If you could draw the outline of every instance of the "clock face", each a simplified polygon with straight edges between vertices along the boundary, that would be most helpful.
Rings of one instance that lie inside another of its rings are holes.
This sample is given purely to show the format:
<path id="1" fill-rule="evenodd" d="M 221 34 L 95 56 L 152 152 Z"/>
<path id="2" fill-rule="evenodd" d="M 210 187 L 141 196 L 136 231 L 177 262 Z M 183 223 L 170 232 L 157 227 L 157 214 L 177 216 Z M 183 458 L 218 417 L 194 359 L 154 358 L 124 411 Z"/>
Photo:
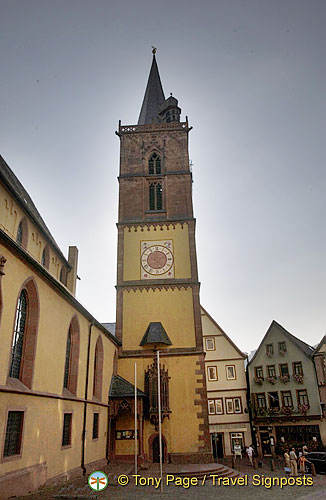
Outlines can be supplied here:
<path id="1" fill-rule="evenodd" d="M 174 277 L 174 260 L 172 250 L 172 240 L 165 241 L 147 242 L 142 242 L 141 247 L 141 275 L 142 279 L 165 278 L 170 278 Z"/>

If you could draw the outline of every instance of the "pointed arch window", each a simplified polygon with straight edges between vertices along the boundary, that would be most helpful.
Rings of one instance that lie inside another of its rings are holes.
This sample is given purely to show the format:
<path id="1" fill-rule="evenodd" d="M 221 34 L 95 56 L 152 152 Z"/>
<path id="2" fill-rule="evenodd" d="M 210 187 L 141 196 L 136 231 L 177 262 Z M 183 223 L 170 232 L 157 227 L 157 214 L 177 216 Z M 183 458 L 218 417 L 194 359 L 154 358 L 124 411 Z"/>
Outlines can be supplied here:
<path id="1" fill-rule="evenodd" d="M 64 388 L 68 389 L 69 372 L 71 363 L 71 327 L 70 327 L 68 332 L 66 348 L 65 368 L 64 371 Z"/>
<path id="2" fill-rule="evenodd" d="M 160 156 L 156 153 L 155 152 L 150 156 L 149 161 L 149 174 L 152 175 L 160 175 L 161 173 L 161 160 Z"/>
<path id="3" fill-rule="evenodd" d="M 22 290 L 18 300 L 16 312 L 14 332 L 12 348 L 12 352 L 10 370 L 9 377 L 20 379 L 23 350 L 24 339 L 27 321 L 28 306 L 28 302 L 26 290 Z"/>
<path id="4" fill-rule="evenodd" d="M 151 211 L 155 211 L 162 210 L 163 208 L 163 193 L 162 184 L 160 183 L 151 183 L 149 186 L 149 210 Z"/>
<path id="5" fill-rule="evenodd" d="M 79 332 L 79 326 L 78 321 L 76 317 L 74 317 L 71 322 L 69 328 L 67 337 L 66 348 L 65 362 L 64 373 L 63 388 L 76 395 L 77 391 L 78 368 L 79 356 L 80 339 Z"/>
<path id="6" fill-rule="evenodd" d="M 28 233 L 28 229 L 27 222 L 25 217 L 23 217 L 18 226 L 16 240 L 16 242 L 24 248 L 28 247 L 27 246 Z"/>
<path id="7" fill-rule="evenodd" d="M 63 265 L 60 272 L 60 282 L 66 286 L 67 284 L 67 270 L 64 265 Z"/>
<path id="8" fill-rule="evenodd" d="M 93 391 L 93 396 L 99 400 L 102 400 L 102 388 L 103 366 L 103 346 L 102 342 L 101 337 L 98 337 L 96 344 L 94 356 L 94 368 Z"/>
<path id="9" fill-rule="evenodd" d="M 49 267 L 49 247 L 50 246 L 46 245 L 43 250 L 41 259 L 41 263 L 44 267 L 48 269 Z"/>
<path id="10" fill-rule="evenodd" d="M 32 388 L 32 384 L 36 349 L 37 336 L 39 313 L 39 304 L 37 288 L 34 281 L 31 277 L 25 283 L 20 292 L 17 302 L 14 326 L 9 373 L 10 378 L 18 379 L 27 387 Z"/>

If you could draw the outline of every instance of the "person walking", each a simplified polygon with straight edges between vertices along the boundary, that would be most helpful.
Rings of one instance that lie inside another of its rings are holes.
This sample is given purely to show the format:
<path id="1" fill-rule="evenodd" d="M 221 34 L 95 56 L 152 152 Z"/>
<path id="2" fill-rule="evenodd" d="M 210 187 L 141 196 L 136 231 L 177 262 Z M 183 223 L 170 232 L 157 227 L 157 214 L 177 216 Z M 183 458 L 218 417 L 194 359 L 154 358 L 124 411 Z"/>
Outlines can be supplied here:
<path id="1" fill-rule="evenodd" d="M 290 473 L 291 469 L 290 458 L 289 451 L 290 450 L 286 449 L 284 454 L 285 466 L 285 471 L 288 475 Z"/>
<path id="2" fill-rule="evenodd" d="M 254 451 L 252 447 L 252 445 L 250 445 L 247 449 L 247 454 L 250 465 L 253 466 L 253 451 Z"/>
<path id="3" fill-rule="evenodd" d="M 291 476 L 293 476 L 297 477 L 298 474 L 297 469 L 297 456 L 295 452 L 295 448 L 292 448 L 290 454 L 289 453 L 290 458 Z"/>

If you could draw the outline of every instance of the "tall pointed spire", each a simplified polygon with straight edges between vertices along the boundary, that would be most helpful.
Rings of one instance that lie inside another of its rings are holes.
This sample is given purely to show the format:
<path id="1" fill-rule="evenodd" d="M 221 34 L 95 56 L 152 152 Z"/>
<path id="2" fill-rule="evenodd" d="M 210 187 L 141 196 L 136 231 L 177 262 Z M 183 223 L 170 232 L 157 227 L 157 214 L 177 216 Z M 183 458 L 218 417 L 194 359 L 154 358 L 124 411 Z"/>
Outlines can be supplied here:
<path id="1" fill-rule="evenodd" d="M 160 121 L 158 115 L 159 111 L 159 107 L 165 100 L 164 94 L 155 57 L 156 50 L 153 46 L 153 59 L 147 85 L 143 102 L 138 122 L 139 125 L 148 124 Z"/>

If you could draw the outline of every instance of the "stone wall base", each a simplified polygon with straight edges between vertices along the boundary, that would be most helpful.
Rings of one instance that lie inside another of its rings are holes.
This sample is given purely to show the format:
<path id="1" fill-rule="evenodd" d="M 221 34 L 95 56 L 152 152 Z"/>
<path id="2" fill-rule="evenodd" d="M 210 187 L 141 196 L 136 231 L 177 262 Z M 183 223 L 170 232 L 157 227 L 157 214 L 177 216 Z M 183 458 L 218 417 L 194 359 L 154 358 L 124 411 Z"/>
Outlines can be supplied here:
<path id="1" fill-rule="evenodd" d="M 45 484 L 47 477 L 47 466 L 45 461 L 43 463 L 21 469 L 16 471 L 10 472 L 0 477 L 0 500 L 5 500 L 13 496 L 21 496 L 33 491 Z"/>
<path id="2" fill-rule="evenodd" d="M 48 471 L 46 462 L 8 473 L 0 477 L 0 500 L 6 500 L 11 497 L 16 496 L 22 496 L 34 491 L 43 486 L 53 486 L 78 477 L 83 476 L 83 471 L 80 466 L 65 472 L 57 476 L 47 479 Z M 107 465 L 107 459 L 102 459 L 86 464 L 85 463 L 86 475 L 89 475 L 92 471 L 101 470 Z"/>

